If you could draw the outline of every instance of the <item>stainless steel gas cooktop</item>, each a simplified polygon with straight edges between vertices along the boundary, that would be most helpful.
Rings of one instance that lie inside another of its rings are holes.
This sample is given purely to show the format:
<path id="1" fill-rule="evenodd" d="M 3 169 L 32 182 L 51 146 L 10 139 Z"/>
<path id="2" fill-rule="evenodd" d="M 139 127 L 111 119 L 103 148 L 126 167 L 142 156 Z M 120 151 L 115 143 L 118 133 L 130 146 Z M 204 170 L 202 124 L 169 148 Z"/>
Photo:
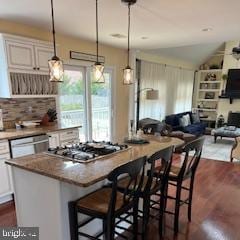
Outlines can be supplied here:
<path id="1" fill-rule="evenodd" d="M 99 159 L 104 157 L 102 156 L 110 155 L 118 152 L 127 150 L 129 147 L 128 145 L 108 142 L 103 141 L 101 142 L 97 142 L 93 141 L 93 142 L 80 143 L 74 144 L 69 144 L 63 147 L 51 148 L 49 148 L 47 154 L 59 156 L 73 161 L 85 163 L 93 161 Z"/>

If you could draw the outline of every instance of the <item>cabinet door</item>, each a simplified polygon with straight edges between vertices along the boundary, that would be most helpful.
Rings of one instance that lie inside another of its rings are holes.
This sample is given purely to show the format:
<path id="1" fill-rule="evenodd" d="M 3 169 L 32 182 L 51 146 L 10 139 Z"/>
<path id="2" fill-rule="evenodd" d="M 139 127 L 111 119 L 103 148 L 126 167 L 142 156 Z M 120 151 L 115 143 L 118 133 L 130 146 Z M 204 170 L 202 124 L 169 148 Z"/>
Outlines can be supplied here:
<path id="1" fill-rule="evenodd" d="M 43 71 L 49 71 L 48 64 L 48 60 L 49 60 L 53 57 L 54 53 L 53 48 L 49 47 L 45 46 L 47 47 L 39 46 L 35 46 L 35 51 L 36 65 L 38 70 Z"/>
<path id="2" fill-rule="evenodd" d="M 4 155 L 0 155 L 0 174 L 1 178 L 0 185 L 0 196 L 4 196 L 5 195 L 10 194 L 12 193 L 11 180 L 10 169 L 8 165 L 6 163 L 5 165 L 5 160 L 9 159 L 10 158 L 9 154 L 2 154 Z"/>
<path id="3" fill-rule="evenodd" d="M 16 42 L 9 40 L 7 40 L 6 43 L 7 52 L 8 64 L 9 68 L 21 69 L 28 70 L 33 70 L 36 66 L 35 67 L 34 49 L 33 45 L 29 43 L 24 43 Z"/>
<path id="4" fill-rule="evenodd" d="M 49 138 L 49 147 L 51 148 L 55 148 L 59 146 L 60 145 L 59 138 L 59 134 L 57 133 L 50 133 L 48 134 Z"/>

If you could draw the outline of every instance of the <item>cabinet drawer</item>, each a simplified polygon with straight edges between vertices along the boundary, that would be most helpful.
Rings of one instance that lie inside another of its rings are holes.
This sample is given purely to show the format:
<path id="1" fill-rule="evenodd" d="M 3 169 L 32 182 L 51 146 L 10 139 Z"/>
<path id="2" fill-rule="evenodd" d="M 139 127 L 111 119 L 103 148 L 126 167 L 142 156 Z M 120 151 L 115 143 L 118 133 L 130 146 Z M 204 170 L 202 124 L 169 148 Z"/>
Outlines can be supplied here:
<path id="1" fill-rule="evenodd" d="M 79 133 L 78 129 L 74 129 L 72 130 L 71 130 L 60 132 L 60 141 L 74 140 L 78 140 L 79 138 Z"/>
<path id="2" fill-rule="evenodd" d="M 7 141 L 3 142 L 0 142 L 0 154 L 10 153 L 9 152 L 9 145 Z"/>

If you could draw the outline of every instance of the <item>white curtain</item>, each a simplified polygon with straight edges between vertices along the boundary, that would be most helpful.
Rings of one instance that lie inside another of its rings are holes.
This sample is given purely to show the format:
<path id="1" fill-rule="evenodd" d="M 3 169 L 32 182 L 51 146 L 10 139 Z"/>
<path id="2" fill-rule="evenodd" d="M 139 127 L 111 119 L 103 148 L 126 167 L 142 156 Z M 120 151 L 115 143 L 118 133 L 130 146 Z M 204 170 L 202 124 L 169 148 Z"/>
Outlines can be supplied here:
<path id="1" fill-rule="evenodd" d="M 148 117 L 151 118 L 160 120 L 165 115 L 166 107 L 167 88 L 165 74 L 166 69 L 164 65 L 152 63 L 151 62 L 141 61 L 141 80 L 140 89 L 151 88 L 152 88 L 159 91 L 159 99 L 157 100 L 146 100 L 146 91 L 142 91 L 140 95 L 140 119 Z"/>
<path id="2" fill-rule="evenodd" d="M 191 111 L 192 107 L 193 86 L 194 82 L 194 71 L 185 69 L 182 69 L 180 75 L 180 82 L 179 80 L 176 84 L 176 99 L 174 107 L 174 113 L 178 113 L 187 111 Z"/>
<path id="3" fill-rule="evenodd" d="M 187 111 L 191 111 L 192 103 L 192 99 L 194 79 L 194 71 L 181 68 L 143 61 L 141 61 L 141 80 L 140 89 L 148 88 L 152 88 L 159 91 L 159 100 L 147 100 L 145 96 L 146 91 L 142 91 L 140 98 L 140 119 L 148 117 L 155 119 L 160 120 L 164 119 L 166 115 Z"/>

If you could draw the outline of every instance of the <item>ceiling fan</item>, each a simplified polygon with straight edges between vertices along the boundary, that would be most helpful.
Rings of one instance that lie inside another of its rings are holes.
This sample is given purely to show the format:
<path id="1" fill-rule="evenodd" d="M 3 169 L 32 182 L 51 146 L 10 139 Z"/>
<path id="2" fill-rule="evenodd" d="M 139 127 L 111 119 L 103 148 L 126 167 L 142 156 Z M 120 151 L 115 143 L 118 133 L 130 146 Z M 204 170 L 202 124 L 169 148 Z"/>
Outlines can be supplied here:
<path id="1" fill-rule="evenodd" d="M 225 53 L 225 51 L 217 51 L 217 53 L 212 55 L 213 56 L 221 56 L 228 55 L 232 55 L 232 57 L 236 59 L 238 62 L 240 59 L 240 41 L 238 46 L 233 48 L 231 53 Z"/>

